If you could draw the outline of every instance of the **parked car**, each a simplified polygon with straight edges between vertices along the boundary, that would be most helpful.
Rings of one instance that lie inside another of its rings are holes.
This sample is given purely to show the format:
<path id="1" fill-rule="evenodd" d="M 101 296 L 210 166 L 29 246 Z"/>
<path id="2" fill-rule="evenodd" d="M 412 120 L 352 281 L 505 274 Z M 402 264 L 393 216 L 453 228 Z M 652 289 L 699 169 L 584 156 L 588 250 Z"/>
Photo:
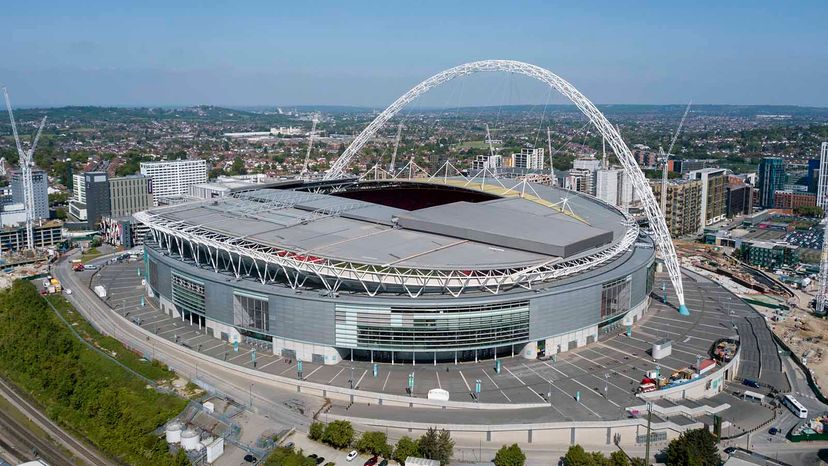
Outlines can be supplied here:
<path id="1" fill-rule="evenodd" d="M 744 385 L 754 388 L 760 388 L 760 386 L 758 382 L 750 379 L 744 379 L 743 382 Z"/>
<path id="2" fill-rule="evenodd" d="M 354 460 L 358 455 L 358 453 L 356 450 L 352 450 L 346 457 L 346 461 L 350 462 Z"/>
<path id="3" fill-rule="evenodd" d="M 319 465 L 325 462 L 325 458 L 320 456 L 315 459 L 317 465 Z"/>
<path id="4" fill-rule="evenodd" d="M 769 430 L 769 434 L 772 435 L 776 435 L 778 432 L 779 434 L 779 429 L 776 427 L 771 427 Z"/>
<path id="5" fill-rule="evenodd" d="M 246 454 L 243 458 L 245 462 L 253 463 L 257 461 L 257 459 L 254 455 L 250 454 Z"/>
<path id="6" fill-rule="evenodd" d="M 378 466 L 387 466 L 388 464 L 389 463 L 387 459 L 383 459 L 379 464 Z"/>
<path id="7" fill-rule="evenodd" d="M 378 460 L 378 456 L 374 455 L 376 456 L 374 456 L 365 462 L 363 466 L 373 466 L 377 464 Z"/>
<path id="8" fill-rule="evenodd" d="M 284 448 L 291 449 L 293 449 L 295 445 L 294 442 L 289 442 L 284 445 Z"/>

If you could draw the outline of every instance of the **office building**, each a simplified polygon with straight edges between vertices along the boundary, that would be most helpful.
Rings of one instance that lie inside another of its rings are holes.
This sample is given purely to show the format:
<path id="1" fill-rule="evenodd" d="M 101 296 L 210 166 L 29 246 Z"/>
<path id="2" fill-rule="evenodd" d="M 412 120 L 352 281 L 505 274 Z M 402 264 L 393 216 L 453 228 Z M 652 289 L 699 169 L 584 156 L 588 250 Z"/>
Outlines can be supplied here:
<path id="1" fill-rule="evenodd" d="M 533 170 L 543 170 L 544 166 L 544 154 L 545 152 L 543 148 L 537 148 L 531 149 L 527 148 L 523 148 L 520 153 L 513 153 L 511 156 L 511 166 L 516 169 Z"/>
<path id="2" fill-rule="evenodd" d="M 717 168 L 703 168 L 705 169 L 695 170 L 688 173 L 688 178 L 692 180 L 697 180 L 701 181 L 702 193 L 702 199 L 700 217 L 701 229 L 705 226 L 710 225 L 725 219 L 727 210 L 726 205 L 726 188 L 728 184 L 728 179 L 726 170 Z"/>
<path id="3" fill-rule="evenodd" d="M 758 180 L 759 200 L 759 205 L 764 208 L 773 208 L 775 192 L 783 189 L 785 178 L 785 172 L 783 159 L 776 157 L 767 157 L 762 159 L 759 166 Z"/>
<path id="4" fill-rule="evenodd" d="M 34 205 L 33 220 L 44 219 L 49 219 L 48 182 L 48 176 L 42 169 L 32 168 L 33 195 Z M 25 204 L 24 199 L 23 177 L 21 169 L 10 170 L 10 183 L 12 190 L 12 203 L 17 204 Z"/>
<path id="5" fill-rule="evenodd" d="M 111 210 L 111 201 L 108 176 L 106 172 L 85 172 L 83 176 L 86 203 L 85 204 L 87 229 L 95 229 L 103 217 L 109 217 Z"/>
<path id="6" fill-rule="evenodd" d="M 664 216 L 671 236 L 678 237 L 697 233 L 702 229 L 701 216 L 702 192 L 702 180 L 691 180 L 671 180 L 666 184 L 667 190 Z M 662 184 L 660 180 L 649 182 L 659 205 L 661 204 Z"/>
<path id="7" fill-rule="evenodd" d="M 163 201 L 167 198 L 187 195 L 191 185 L 207 182 L 207 166 L 205 160 L 179 160 L 175 161 L 151 162 L 141 162 L 140 167 L 140 174 L 152 178 L 152 184 L 155 201 L 155 205 L 158 205 L 159 200 Z"/>

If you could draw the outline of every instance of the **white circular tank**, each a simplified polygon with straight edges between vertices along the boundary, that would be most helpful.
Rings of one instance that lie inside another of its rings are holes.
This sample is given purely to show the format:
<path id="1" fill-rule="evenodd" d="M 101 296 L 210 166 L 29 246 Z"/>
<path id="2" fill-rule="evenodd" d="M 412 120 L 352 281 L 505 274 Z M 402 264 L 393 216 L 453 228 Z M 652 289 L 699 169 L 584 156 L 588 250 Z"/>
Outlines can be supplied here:
<path id="1" fill-rule="evenodd" d="M 182 432 L 180 436 L 181 446 L 186 450 L 190 451 L 199 449 L 200 441 L 200 435 L 195 430 L 191 429 L 187 429 Z"/>
<path id="2" fill-rule="evenodd" d="M 179 422 L 175 421 L 170 423 L 166 427 L 165 431 L 166 437 L 166 441 L 171 444 L 178 443 L 181 441 L 181 436 L 183 425 Z"/>

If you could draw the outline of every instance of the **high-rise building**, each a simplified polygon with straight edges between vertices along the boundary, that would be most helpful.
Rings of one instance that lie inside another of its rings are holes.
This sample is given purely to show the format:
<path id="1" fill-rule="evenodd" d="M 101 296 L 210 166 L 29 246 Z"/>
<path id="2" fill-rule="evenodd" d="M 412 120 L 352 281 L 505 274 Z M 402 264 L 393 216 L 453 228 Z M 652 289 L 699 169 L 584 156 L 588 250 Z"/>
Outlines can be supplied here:
<path id="1" fill-rule="evenodd" d="M 32 168 L 33 195 L 34 205 L 33 220 L 44 219 L 49 219 L 48 182 L 48 176 L 42 169 Z M 25 204 L 24 199 L 23 177 L 21 169 L 11 170 L 12 203 L 17 204 Z"/>
<path id="2" fill-rule="evenodd" d="M 108 176 L 106 172 L 85 172 L 83 176 L 85 196 L 86 202 L 83 207 L 85 207 L 87 227 L 94 230 L 100 222 L 102 218 L 110 216 L 111 206 L 109 184 Z"/>
<path id="3" fill-rule="evenodd" d="M 820 159 L 809 159 L 806 177 L 806 184 L 808 188 L 808 192 L 817 193 L 817 189 L 820 171 Z"/>
<path id="4" fill-rule="evenodd" d="M 596 192 L 595 196 L 601 200 L 611 205 L 618 206 L 621 204 L 623 181 L 623 170 L 619 169 L 599 169 L 596 174 Z"/>
<path id="5" fill-rule="evenodd" d="M 752 212 L 753 202 L 753 187 L 742 182 L 735 182 L 731 181 L 726 188 L 726 215 L 730 218 L 740 215 L 748 215 Z"/>
<path id="6" fill-rule="evenodd" d="M 475 159 L 472 163 L 472 168 L 475 170 L 482 170 L 486 169 L 491 170 L 495 170 L 502 167 L 502 157 L 498 153 L 493 155 L 477 155 Z"/>
<path id="7" fill-rule="evenodd" d="M 531 149 L 527 148 L 523 148 L 520 153 L 513 153 L 511 157 L 512 161 L 512 168 L 531 170 L 543 170 L 544 166 L 544 154 L 545 152 L 543 148 L 537 148 Z"/>
<path id="8" fill-rule="evenodd" d="M 703 168 L 705 169 L 695 170 L 688 173 L 688 178 L 700 180 L 702 185 L 702 197 L 700 217 L 701 229 L 705 226 L 710 225 L 725 219 L 726 215 L 726 188 L 728 184 L 728 179 L 726 170 L 718 168 Z"/>
<path id="9" fill-rule="evenodd" d="M 687 180 L 672 180 L 667 182 L 666 186 L 667 190 L 664 217 L 672 237 L 679 237 L 697 233 L 701 228 L 702 180 Z M 661 203 L 662 180 L 654 180 L 649 183 L 659 204 Z"/>
<path id="10" fill-rule="evenodd" d="M 817 205 L 827 211 L 828 211 L 828 169 L 822 171 L 821 167 L 828 167 L 828 142 L 823 142 L 821 146 L 818 175 L 818 178 L 816 190 L 817 196 L 816 201 Z"/>
<path id="11" fill-rule="evenodd" d="M 116 218 L 129 216 L 137 212 L 149 209 L 153 206 L 153 194 L 152 179 L 142 175 L 132 175 L 127 177 L 113 178 L 109 180 L 110 198 L 110 216 Z"/>
<path id="12" fill-rule="evenodd" d="M 151 178 L 156 206 L 160 199 L 185 195 L 189 193 L 189 187 L 194 184 L 207 182 L 207 168 L 205 160 L 177 160 L 179 161 L 145 162 L 140 163 L 140 174 Z"/>
<path id="13" fill-rule="evenodd" d="M 759 205 L 764 208 L 773 208 L 775 192 L 783 189 L 785 178 L 785 172 L 783 159 L 776 157 L 764 157 L 760 163 L 758 177 L 759 201 Z"/>

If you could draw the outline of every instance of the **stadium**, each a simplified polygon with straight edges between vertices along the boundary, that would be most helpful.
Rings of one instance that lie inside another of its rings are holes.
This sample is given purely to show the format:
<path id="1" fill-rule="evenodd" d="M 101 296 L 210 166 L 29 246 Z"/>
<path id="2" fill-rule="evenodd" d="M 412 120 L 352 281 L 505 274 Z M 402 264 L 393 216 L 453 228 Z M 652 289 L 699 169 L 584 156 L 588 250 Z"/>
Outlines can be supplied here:
<path id="1" fill-rule="evenodd" d="M 134 216 L 150 229 L 145 244 L 146 287 L 163 312 L 197 325 L 209 334 L 227 341 L 256 341 L 285 358 L 328 364 L 349 360 L 396 363 L 462 362 L 513 356 L 543 358 L 597 341 L 609 330 L 634 324 L 645 313 L 655 274 L 654 242 L 627 214 L 590 196 L 525 180 L 434 177 L 420 179 L 291 181 L 277 187 L 240 192 L 212 200 L 152 209 Z"/>

